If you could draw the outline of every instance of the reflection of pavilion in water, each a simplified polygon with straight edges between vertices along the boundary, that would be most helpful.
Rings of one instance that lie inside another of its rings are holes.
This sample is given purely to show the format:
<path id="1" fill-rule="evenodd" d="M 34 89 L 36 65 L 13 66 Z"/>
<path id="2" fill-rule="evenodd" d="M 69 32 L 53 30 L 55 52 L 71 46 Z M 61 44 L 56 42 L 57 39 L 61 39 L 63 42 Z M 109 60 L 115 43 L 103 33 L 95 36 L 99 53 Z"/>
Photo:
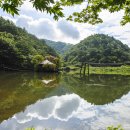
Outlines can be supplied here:
<path id="1" fill-rule="evenodd" d="M 84 117 L 84 119 L 89 118 L 92 109 L 93 109 L 93 106 L 97 106 L 95 108 L 99 106 L 108 106 L 104 104 L 110 105 L 118 99 L 122 98 L 123 95 L 127 94 L 130 90 L 130 77 L 126 76 L 108 75 L 90 75 L 89 80 L 79 78 L 67 75 L 59 76 L 51 74 L 45 75 L 47 74 L 40 74 L 36 75 L 32 74 L 20 74 L 0 75 L 0 84 L 1 82 L 0 91 L 0 121 L 7 119 L 15 114 L 16 116 L 6 121 L 10 124 L 9 128 L 13 127 L 14 124 L 18 125 L 18 128 L 22 127 L 30 126 L 35 123 L 36 126 L 38 122 L 39 125 L 46 126 L 47 121 L 49 125 L 53 125 L 48 121 L 67 121 L 75 116 L 75 112 L 79 112 L 79 115 L 76 115 L 76 117 L 79 116 L 79 119 Z M 81 106 L 81 104 L 86 106 L 85 110 L 82 114 L 78 111 Z M 43 125 L 43 119 L 46 122 Z M 19 112 L 24 110 L 25 108 L 25 112 Z M 51 92 L 51 97 L 49 97 Z M 111 110 L 113 107 L 111 105 Z M 105 110 L 103 108 L 102 112 Z M 28 114 L 30 110 L 30 115 Z M 6 130 L 5 128 L 1 130 Z M 40 99 L 40 101 L 36 101 Z M 22 124 L 26 123 L 26 125 Z M 87 113 L 86 111 L 87 108 Z"/>
<path id="2" fill-rule="evenodd" d="M 59 75 L 54 73 L 55 74 L 42 74 L 39 76 L 40 80 L 44 86 L 45 87 L 56 87 L 58 85 L 60 76 Z"/>
<path id="3" fill-rule="evenodd" d="M 55 80 L 42 80 L 43 83 L 47 85 L 48 84 L 49 84 Z"/>
<path id="4" fill-rule="evenodd" d="M 4 73 L 0 75 L 0 122 L 10 117 L 14 114 L 25 109 L 25 107 L 35 102 L 40 99 L 44 99 L 50 93 L 55 89 L 54 87 L 57 87 L 59 82 L 58 77 L 55 76 L 57 75 L 50 75 L 52 76 L 46 75 L 42 76 L 44 75 L 29 73 Z M 45 84 L 41 81 L 44 80 L 50 80 L 52 81 L 47 84 Z M 53 85 L 54 83 L 54 86 Z"/>

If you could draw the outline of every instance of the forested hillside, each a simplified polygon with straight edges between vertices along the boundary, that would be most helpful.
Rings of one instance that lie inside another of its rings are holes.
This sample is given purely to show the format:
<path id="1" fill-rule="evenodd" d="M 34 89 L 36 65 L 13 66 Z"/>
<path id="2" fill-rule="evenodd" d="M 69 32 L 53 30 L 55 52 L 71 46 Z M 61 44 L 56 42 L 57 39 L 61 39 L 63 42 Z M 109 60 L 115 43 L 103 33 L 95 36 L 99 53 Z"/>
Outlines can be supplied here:
<path id="1" fill-rule="evenodd" d="M 115 39 L 115 38 L 102 34 L 97 34 L 90 36 L 85 39 L 78 44 L 72 47 L 70 51 L 64 56 L 64 60 L 72 64 L 80 62 L 89 62 L 87 61 L 94 63 L 117 63 L 130 62 L 130 48 L 126 45 L 124 44 L 120 41 Z"/>
<path id="2" fill-rule="evenodd" d="M 62 55 L 66 52 L 70 50 L 69 49 L 74 45 L 68 43 L 60 42 L 56 42 L 49 40 L 47 40 L 45 39 L 46 44 L 54 49 L 57 53 Z"/>
<path id="3" fill-rule="evenodd" d="M 3 66 L 3 65 L 7 67 L 14 68 L 32 69 L 33 67 L 32 59 L 36 56 L 39 55 L 43 56 L 43 57 L 47 55 L 51 55 L 55 56 L 57 55 L 55 51 L 50 47 L 45 44 L 45 41 L 42 40 L 42 41 L 38 39 L 38 38 L 33 35 L 29 34 L 25 29 L 22 29 L 16 26 L 15 25 L 15 24 L 8 20 L 6 20 L 1 17 L 0 18 L 0 65 Z"/>

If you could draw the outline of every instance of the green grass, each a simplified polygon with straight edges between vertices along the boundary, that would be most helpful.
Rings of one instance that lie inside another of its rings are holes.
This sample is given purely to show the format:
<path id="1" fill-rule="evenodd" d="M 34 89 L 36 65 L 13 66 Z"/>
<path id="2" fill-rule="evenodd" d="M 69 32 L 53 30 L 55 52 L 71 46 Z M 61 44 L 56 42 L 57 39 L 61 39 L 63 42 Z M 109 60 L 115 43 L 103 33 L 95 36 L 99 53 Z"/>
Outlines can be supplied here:
<path id="1" fill-rule="evenodd" d="M 90 71 L 89 69 L 90 73 L 91 74 L 115 74 L 126 75 L 130 75 L 130 66 L 123 66 L 119 67 L 90 67 Z M 71 74 L 79 74 L 80 72 L 80 68 L 75 67 L 73 66 L 69 66 L 72 70 L 68 73 Z M 86 75 L 88 72 L 88 68 L 86 68 Z M 72 69 L 77 68 L 74 70 Z M 83 74 L 83 69 L 82 72 Z"/>
<path id="2" fill-rule="evenodd" d="M 111 126 L 107 127 L 107 130 L 124 130 L 121 125 L 116 126 L 118 127 Z"/>
<path id="3" fill-rule="evenodd" d="M 111 126 L 107 127 L 107 129 L 105 130 L 124 130 L 121 125 L 116 126 L 118 127 Z M 27 130 L 36 130 L 34 127 L 30 128 L 32 127 L 24 129 Z M 53 130 L 51 129 L 45 129 L 47 128 L 43 129 L 44 130 Z"/>
<path id="4" fill-rule="evenodd" d="M 90 73 L 93 74 L 115 74 L 126 75 L 130 75 L 130 66 L 123 66 L 119 67 L 90 67 Z"/>

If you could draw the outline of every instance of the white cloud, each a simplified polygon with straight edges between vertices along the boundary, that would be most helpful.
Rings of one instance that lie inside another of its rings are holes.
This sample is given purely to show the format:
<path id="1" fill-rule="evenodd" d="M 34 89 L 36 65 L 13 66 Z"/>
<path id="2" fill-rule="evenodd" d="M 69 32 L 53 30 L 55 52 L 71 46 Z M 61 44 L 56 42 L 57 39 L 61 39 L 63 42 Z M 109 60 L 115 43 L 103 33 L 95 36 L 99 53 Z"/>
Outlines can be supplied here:
<path id="1" fill-rule="evenodd" d="M 79 32 L 77 28 L 74 27 L 72 23 L 69 23 L 65 21 L 63 23 L 65 24 L 62 24 L 62 21 L 57 22 L 53 20 L 48 19 L 50 18 L 46 18 L 32 19 L 34 18 L 29 16 L 23 15 L 21 15 L 16 18 L 16 25 L 17 25 L 23 28 L 26 28 L 28 32 L 29 32 L 35 35 L 40 38 L 48 39 L 56 41 L 66 41 L 68 38 L 70 42 L 72 39 L 72 43 L 76 38 L 76 41 L 79 37 Z"/>
<path id="2" fill-rule="evenodd" d="M 23 28 L 27 28 L 26 29 L 29 27 L 29 23 L 33 20 L 32 18 L 25 15 L 21 15 L 17 18 L 16 23 L 17 25 Z"/>
<path id="3" fill-rule="evenodd" d="M 40 37 L 43 38 L 41 37 L 45 38 L 44 37 L 51 39 L 55 38 L 56 31 L 55 26 L 55 24 L 48 19 L 44 18 L 46 19 L 43 18 L 41 19 L 31 21 L 29 25 L 29 29 L 28 29 L 31 33 L 35 34 Z"/>
<path id="4" fill-rule="evenodd" d="M 130 126 L 129 122 L 130 118 L 129 116 L 127 116 L 130 111 L 130 106 L 129 102 L 130 98 L 130 93 L 128 93 L 128 94 L 121 97 L 121 99 L 117 99 L 112 103 L 104 105 L 94 105 L 90 103 L 89 103 L 77 95 L 75 94 L 68 94 L 60 96 L 54 96 L 46 98 L 42 100 L 40 100 L 33 104 L 29 106 L 22 112 L 16 114 L 11 118 L 7 119 L 9 120 L 3 121 L 0 125 L 0 129 L 4 130 L 8 130 L 10 128 L 11 130 L 15 130 L 14 125 L 17 129 L 22 130 L 33 125 L 36 128 L 49 128 L 49 127 L 55 130 L 57 130 L 57 126 L 61 130 L 69 130 L 67 129 L 76 130 L 80 130 L 78 129 L 86 130 L 91 128 L 93 130 L 105 129 L 107 126 L 111 126 L 112 125 L 116 126 L 120 124 L 125 128 L 123 129 L 129 130 Z"/>
<path id="5" fill-rule="evenodd" d="M 64 20 L 58 22 L 58 27 L 61 31 L 61 32 L 67 36 L 72 38 L 75 39 L 79 39 L 80 35 L 80 34 L 76 26 L 72 26 L 74 25 Z"/>
<path id="6" fill-rule="evenodd" d="M 18 26 L 26 28 L 27 31 L 35 35 L 40 38 L 55 39 L 56 35 L 57 37 L 56 32 L 56 28 L 54 22 L 53 22 L 49 19 L 46 18 L 34 19 L 32 17 L 24 15 L 20 15 L 17 19 L 16 21 L 16 25 L 18 25 Z"/>
<path id="7" fill-rule="evenodd" d="M 21 11 L 35 11 L 35 9 L 34 9 L 32 4 L 33 3 L 29 2 L 29 0 L 25 0 L 27 1 L 24 1 L 24 3 L 20 8 Z"/>

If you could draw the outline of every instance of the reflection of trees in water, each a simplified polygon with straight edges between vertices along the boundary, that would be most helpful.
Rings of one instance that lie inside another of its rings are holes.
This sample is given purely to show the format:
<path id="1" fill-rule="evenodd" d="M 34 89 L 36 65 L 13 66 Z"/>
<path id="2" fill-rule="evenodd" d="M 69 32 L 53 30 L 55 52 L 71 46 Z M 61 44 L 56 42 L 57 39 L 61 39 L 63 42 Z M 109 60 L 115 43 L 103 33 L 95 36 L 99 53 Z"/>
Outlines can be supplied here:
<path id="1" fill-rule="evenodd" d="M 90 102 L 93 104 L 97 105 L 101 105 L 110 103 L 116 100 L 117 99 L 121 98 L 123 95 L 127 94 L 130 90 L 130 78 L 129 76 L 113 75 L 91 75 L 89 78 L 89 80 L 85 79 L 81 79 L 77 77 L 67 76 L 64 77 L 64 82 L 66 85 L 66 87 L 70 87 L 68 88 L 72 90 L 71 91 L 77 94 L 81 97 Z"/>
<path id="2" fill-rule="evenodd" d="M 130 77 L 126 76 L 116 75 L 90 75 L 89 81 L 88 79 L 80 79 L 82 78 L 66 75 L 46 74 L 40 73 L 42 74 L 26 73 L 1 73 L 0 78 L 0 121 L 7 119 L 17 112 L 21 111 L 27 106 L 35 102 L 39 99 L 42 99 L 50 95 L 62 95 L 66 93 L 75 93 L 87 101 L 96 105 L 101 105 L 105 104 L 110 103 L 120 98 L 125 94 L 127 94 L 130 90 Z M 44 81 L 50 81 L 52 82 L 47 82 L 47 85 Z M 59 86 L 58 89 L 53 88 L 56 87 Z"/>
<path id="3" fill-rule="evenodd" d="M 31 104 L 35 102 L 39 99 L 42 99 L 46 97 L 57 85 L 59 81 L 58 77 L 55 76 L 57 75 L 50 75 L 52 76 L 46 75 L 42 75 L 31 73 L 2 73 L 0 76 L 0 121 L 1 121 L 10 117 L 14 114 L 18 112 L 23 110 L 26 106 Z M 45 85 L 42 81 L 43 79 L 47 79 L 49 80 L 53 79 L 53 83 Z M 54 88 L 53 86 L 54 83 Z"/>

